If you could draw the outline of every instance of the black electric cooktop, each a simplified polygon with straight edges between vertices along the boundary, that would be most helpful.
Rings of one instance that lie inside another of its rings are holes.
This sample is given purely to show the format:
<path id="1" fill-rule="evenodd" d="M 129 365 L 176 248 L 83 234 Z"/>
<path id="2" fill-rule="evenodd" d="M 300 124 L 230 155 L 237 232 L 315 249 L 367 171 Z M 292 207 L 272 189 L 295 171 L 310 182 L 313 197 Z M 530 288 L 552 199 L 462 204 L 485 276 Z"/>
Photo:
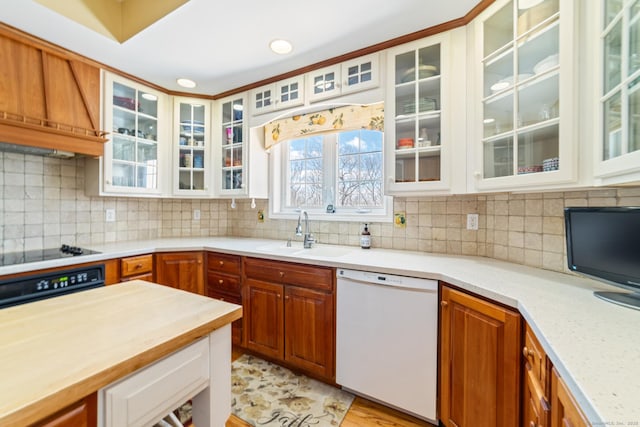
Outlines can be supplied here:
<path id="1" fill-rule="evenodd" d="M 63 245 L 59 248 L 55 248 L 38 250 L 33 250 L 18 252 L 5 253 L 0 256 L 0 266 L 6 266 L 41 261 L 72 257 L 99 253 L 99 252 L 74 246 Z"/>

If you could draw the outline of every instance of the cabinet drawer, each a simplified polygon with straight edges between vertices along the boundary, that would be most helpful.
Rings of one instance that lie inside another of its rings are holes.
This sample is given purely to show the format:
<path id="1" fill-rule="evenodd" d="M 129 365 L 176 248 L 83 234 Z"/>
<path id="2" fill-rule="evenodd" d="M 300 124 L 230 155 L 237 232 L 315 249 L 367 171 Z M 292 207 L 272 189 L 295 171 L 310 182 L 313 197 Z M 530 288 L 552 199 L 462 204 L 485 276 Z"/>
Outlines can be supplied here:
<path id="1" fill-rule="evenodd" d="M 245 258 L 245 275 L 252 278 L 272 282 L 283 284 L 289 284 L 307 288 L 312 288 L 329 291 L 333 291 L 334 285 L 334 269 L 327 267 L 321 267 L 252 258 Z"/>
<path id="2" fill-rule="evenodd" d="M 207 275 L 207 296 L 212 292 L 216 293 L 220 292 L 233 295 L 240 299 L 241 285 L 239 276 L 232 276 L 208 272 Z"/>
<path id="3" fill-rule="evenodd" d="M 101 391 L 103 394 L 105 427 L 129 426 L 134 425 L 149 425 L 169 412 L 180 404 L 206 388 L 209 382 L 209 338 L 204 338 L 189 346 L 172 354 L 148 367 L 142 368 L 121 381 L 107 387 Z"/>
<path id="4" fill-rule="evenodd" d="M 240 275 L 241 271 L 241 257 L 236 255 L 223 254 L 219 253 L 209 252 L 207 254 L 207 269 L 224 273 Z"/>
<path id="5" fill-rule="evenodd" d="M 525 367 L 527 371 L 531 371 L 532 375 L 544 388 L 547 383 L 546 380 L 547 379 L 546 364 L 546 355 L 535 335 L 527 323 L 525 330 L 525 337 L 523 351 L 523 356 L 526 362 Z"/>
<path id="6" fill-rule="evenodd" d="M 153 268 L 153 258 L 151 254 L 124 258 L 121 259 L 121 276 L 126 277 L 136 275 L 140 275 L 151 272 Z"/>

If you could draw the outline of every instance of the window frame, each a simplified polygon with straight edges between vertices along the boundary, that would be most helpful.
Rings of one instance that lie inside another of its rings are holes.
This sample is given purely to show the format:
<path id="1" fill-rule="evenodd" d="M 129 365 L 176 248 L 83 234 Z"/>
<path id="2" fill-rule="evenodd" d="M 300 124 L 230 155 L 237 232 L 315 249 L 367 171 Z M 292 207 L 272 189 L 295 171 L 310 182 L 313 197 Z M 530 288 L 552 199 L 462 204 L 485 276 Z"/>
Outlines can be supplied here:
<path id="1" fill-rule="evenodd" d="M 286 207 L 285 204 L 287 199 L 289 164 L 287 145 L 288 140 L 271 147 L 270 160 L 270 183 L 269 214 L 270 218 L 279 219 L 297 219 L 301 209 L 307 211 L 310 216 L 325 221 L 389 222 L 393 222 L 393 197 L 388 195 L 384 194 L 385 152 L 384 146 L 385 142 L 383 134 L 382 139 L 382 178 L 381 182 L 383 193 L 383 202 L 381 208 L 353 208 L 335 207 L 335 213 L 327 213 L 326 209 L 327 201 L 327 189 L 323 188 L 323 207 Z M 328 182 L 332 182 L 334 204 L 337 197 L 338 185 L 337 181 L 338 155 L 338 132 L 323 134 L 323 187 Z"/>

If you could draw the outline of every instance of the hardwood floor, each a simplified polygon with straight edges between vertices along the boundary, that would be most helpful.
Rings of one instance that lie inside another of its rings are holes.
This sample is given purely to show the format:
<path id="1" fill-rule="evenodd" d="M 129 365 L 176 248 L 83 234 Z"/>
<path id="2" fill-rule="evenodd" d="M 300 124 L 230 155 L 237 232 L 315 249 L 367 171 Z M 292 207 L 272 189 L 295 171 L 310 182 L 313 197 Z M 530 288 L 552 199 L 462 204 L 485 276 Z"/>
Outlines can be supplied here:
<path id="1" fill-rule="evenodd" d="M 427 422 L 415 418 L 395 410 L 360 397 L 356 397 L 340 426 L 343 427 L 366 427 L 370 426 L 381 427 L 433 427 L 433 425 Z M 232 414 L 226 423 L 226 427 L 250 427 L 250 425 Z M 232 359 L 235 360 L 243 354 L 242 349 L 234 347 L 232 351 Z"/>

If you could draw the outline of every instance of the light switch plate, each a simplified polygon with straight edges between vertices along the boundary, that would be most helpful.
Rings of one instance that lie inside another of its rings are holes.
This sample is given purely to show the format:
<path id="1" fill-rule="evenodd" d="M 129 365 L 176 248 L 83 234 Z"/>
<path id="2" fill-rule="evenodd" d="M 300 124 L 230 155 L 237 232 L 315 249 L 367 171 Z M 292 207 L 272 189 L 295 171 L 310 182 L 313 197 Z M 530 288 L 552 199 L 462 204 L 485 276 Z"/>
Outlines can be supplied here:
<path id="1" fill-rule="evenodd" d="M 193 214 L 193 220 L 200 220 L 201 216 L 201 211 L 198 209 L 194 209 Z"/>
<path id="2" fill-rule="evenodd" d="M 116 220 L 116 213 L 115 209 L 106 209 L 105 212 L 105 222 L 115 222 Z"/>

